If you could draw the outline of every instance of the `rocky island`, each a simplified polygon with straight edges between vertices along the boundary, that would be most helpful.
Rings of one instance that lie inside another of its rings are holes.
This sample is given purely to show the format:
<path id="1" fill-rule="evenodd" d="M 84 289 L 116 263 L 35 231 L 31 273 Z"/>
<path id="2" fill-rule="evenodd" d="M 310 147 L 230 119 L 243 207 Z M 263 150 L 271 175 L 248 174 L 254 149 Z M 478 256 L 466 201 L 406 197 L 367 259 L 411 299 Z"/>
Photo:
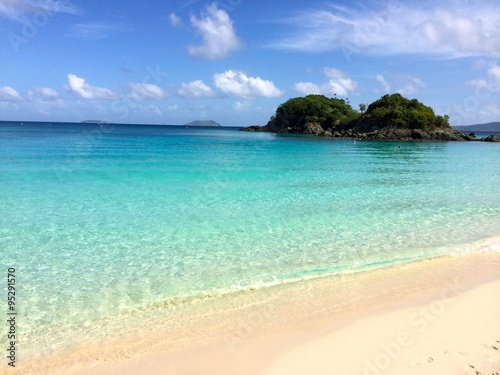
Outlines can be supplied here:
<path id="1" fill-rule="evenodd" d="M 195 120 L 193 121 L 192 121 L 183 125 L 184 126 L 208 126 L 218 127 L 222 126 L 218 123 L 212 120 Z"/>
<path id="2" fill-rule="evenodd" d="M 278 107 L 276 112 L 265 126 L 250 126 L 239 130 L 250 131 L 270 132 L 284 134 L 306 134 L 325 137 L 390 140 L 424 140 L 447 141 L 470 141 L 477 140 L 473 134 L 469 134 L 452 128 L 449 124 L 447 116 L 436 115 L 433 109 L 423 104 L 416 99 L 408 99 L 399 94 L 387 94 L 369 105 L 361 104 L 360 111 L 354 110 L 348 101 L 340 98 L 328 98 L 322 95 L 311 95 L 289 99 Z M 484 139 L 488 141 L 497 141 L 497 136 Z"/>

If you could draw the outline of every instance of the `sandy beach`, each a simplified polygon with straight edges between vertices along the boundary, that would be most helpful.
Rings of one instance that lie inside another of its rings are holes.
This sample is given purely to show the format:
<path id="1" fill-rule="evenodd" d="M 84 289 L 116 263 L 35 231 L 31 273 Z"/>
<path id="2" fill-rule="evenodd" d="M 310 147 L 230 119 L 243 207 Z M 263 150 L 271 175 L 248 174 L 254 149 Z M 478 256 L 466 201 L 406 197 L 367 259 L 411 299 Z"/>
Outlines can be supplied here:
<path id="1" fill-rule="evenodd" d="M 72 362 L 60 357 L 59 365 L 54 368 L 42 366 L 54 373 L 89 374 L 258 374 L 274 375 L 279 374 L 495 374 L 500 371 L 500 252 L 490 251 L 472 254 L 437 258 L 356 274 L 307 280 L 303 282 L 251 291 L 236 295 L 222 311 L 216 311 L 205 305 L 205 313 L 191 321 L 190 330 L 178 325 L 175 338 L 171 330 L 146 339 L 140 344 L 143 350 L 129 353 L 99 355 L 88 348 L 80 348 L 88 354 L 83 357 L 74 356 Z M 59 363 L 56 358 L 51 365 Z"/>

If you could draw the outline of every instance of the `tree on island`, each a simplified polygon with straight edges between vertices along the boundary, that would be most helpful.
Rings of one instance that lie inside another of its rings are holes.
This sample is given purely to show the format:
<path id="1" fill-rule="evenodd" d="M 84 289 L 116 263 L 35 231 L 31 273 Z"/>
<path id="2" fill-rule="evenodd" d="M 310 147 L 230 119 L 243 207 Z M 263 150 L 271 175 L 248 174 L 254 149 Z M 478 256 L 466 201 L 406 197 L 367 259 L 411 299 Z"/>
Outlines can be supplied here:
<path id="1" fill-rule="evenodd" d="M 346 126 L 356 119 L 360 115 L 350 105 L 348 101 L 334 97 L 335 98 L 328 98 L 322 95 L 307 95 L 309 96 L 293 98 L 280 105 L 267 125 L 273 131 L 279 131 L 285 128 L 290 128 L 299 133 L 314 133 L 314 128 L 319 127 L 324 130 L 333 128 L 337 126 Z"/>
<path id="2" fill-rule="evenodd" d="M 450 128 L 447 115 L 443 116 L 435 115 L 433 109 L 423 104 L 416 99 L 411 99 L 404 98 L 401 94 L 397 93 L 391 95 L 387 94 L 369 105 L 366 111 L 359 119 L 359 124 L 366 127 L 371 128 L 375 126 L 393 127 L 397 128 L 410 129 L 435 130 L 437 128 Z"/>

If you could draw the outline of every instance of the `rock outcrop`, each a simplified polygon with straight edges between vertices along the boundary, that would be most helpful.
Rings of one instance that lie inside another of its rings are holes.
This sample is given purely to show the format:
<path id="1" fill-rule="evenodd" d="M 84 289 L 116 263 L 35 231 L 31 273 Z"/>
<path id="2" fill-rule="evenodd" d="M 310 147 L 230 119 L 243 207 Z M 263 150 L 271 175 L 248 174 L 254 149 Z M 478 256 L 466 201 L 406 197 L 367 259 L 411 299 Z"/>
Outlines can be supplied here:
<path id="1" fill-rule="evenodd" d="M 493 134 L 481 139 L 481 140 L 485 142 L 500 142 L 500 136 L 498 135 Z"/>

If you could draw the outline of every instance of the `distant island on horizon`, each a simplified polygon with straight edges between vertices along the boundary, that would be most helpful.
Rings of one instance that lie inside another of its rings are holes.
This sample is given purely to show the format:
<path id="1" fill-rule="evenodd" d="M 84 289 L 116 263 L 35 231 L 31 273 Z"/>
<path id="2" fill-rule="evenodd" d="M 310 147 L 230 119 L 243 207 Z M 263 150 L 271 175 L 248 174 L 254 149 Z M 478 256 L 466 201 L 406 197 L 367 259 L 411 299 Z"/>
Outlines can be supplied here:
<path id="1" fill-rule="evenodd" d="M 477 124 L 462 126 L 454 126 L 455 129 L 467 132 L 472 131 L 493 132 L 500 132 L 500 122 L 491 122 L 489 123 Z"/>
<path id="2" fill-rule="evenodd" d="M 81 122 L 81 123 L 94 124 L 112 124 L 112 122 L 103 120 L 86 120 Z"/>
<path id="3" fill-rule="evenodd" d="M 207 126 L 220 127 L 222 126 L 218 123 L 212 120 L 195 120 L 188 123 L 183 124 L 183 126 Z"/>

